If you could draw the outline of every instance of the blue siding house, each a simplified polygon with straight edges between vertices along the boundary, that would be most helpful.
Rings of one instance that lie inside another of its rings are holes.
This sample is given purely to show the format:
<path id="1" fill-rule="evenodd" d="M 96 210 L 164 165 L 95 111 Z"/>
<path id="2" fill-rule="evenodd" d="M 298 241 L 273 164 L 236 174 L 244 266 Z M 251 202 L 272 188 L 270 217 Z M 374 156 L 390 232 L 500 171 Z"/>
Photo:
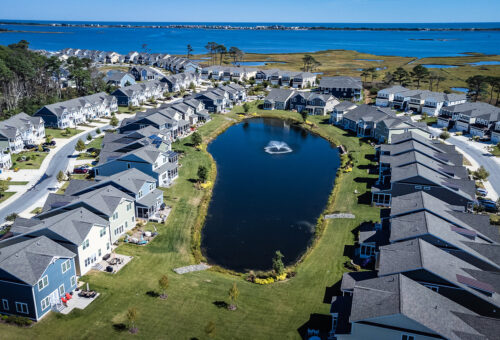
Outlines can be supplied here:
<path id="1" fill-rule="evenodd" d="M 72 292 L 76 287 L 77 283 L 74 259 L 75 254 L 64 247 L 44 236 L 17 242 L 15 238 L 0 242 L 0 314 L 23 316 L 38 321 L 53 309 L 61 308 L 61 297 L 66 293 Z"/>

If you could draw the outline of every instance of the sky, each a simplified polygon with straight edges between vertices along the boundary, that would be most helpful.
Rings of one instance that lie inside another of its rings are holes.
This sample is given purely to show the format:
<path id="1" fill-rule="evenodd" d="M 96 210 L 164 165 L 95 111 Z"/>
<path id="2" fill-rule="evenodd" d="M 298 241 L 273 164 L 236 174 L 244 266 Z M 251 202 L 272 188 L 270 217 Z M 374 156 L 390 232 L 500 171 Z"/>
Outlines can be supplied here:
<path id="1" fill-rule="evenodd" d="M 151 22 L 316 22 L 331 23 L 380 22 L 386 23 L 391 22 L 403 23 L 408 22 L 424 23 L 429 22 L 500 22 L 500 0 L 494 0 L 343 0 L 187 0 L 183 1 L 173 0 L 22 0 L 0 0 L 0 19 L 91 21 L 128 21 Z"/>

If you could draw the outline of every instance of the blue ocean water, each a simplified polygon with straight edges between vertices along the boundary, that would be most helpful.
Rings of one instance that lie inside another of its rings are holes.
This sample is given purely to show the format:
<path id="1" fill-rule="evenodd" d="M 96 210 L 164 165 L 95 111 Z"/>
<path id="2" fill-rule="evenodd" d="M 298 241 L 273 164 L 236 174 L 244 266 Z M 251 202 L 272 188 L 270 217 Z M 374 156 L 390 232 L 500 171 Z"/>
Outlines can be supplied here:
<path id="1" fill-rule="evenodd" d="M 173 54 L 184 54 L 188 43 L 194 48 L 194 53 L 206 53 L 205 44 L 211 40 L 228 46 L 236 46 L 248 53 L 268 53 L 311 52 L 330 49 L 343 49 L 379 55 L 393 55 L 417 57 L 454 56 L 467 52 L 477 52 L 487 54 L 500 54 L 500 31 L 364 31 L 360 30 L 340 31 L 316 30 L 299 31 L 287 30 L 231 30 L 197 29 L 136 28 L 70 27 L 15 25 L 0 25 L 1 28 L 28 32 L 0 33 L 0 44 L 9 44 L 24 39 L 30 42 L 30 46 L 35 49 L 58 50 L 68 47 L 116 51 L 120 53 L 127 53 L 132 50 L 140 50 L 145 43 L 152 52 L 163 52 Z M 319 26 L 360 28 L 364 27 L 375 28 L 491 28 L 500 27 L 500 23 L 454 23 L 392 24 L 292 23 L 279 23 L 284 26 Z M 179 24 L 195 24 L 247 26 L 271 25 L 269 23 L 175 23 Z M 94 24 L 168 25 L 172 23 L 140 23 L 94 22 Z M 59 33 L 34 33 L 38 31 Z M 87 22 L 67 22 L 71 23 L 89 23 Z"/>

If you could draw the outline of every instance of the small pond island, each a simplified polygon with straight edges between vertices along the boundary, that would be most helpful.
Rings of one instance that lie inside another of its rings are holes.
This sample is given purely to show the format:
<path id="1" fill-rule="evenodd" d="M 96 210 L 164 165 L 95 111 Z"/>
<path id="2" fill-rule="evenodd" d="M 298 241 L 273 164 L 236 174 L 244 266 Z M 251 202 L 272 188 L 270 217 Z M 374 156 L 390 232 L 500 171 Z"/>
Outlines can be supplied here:
<path id="1" fill-rule="evenodd" d="M 280 250 L 284 255 L 285 264 L 292 264 L 303 254 L 313 237 L 317 219 L 326 206 L 328 197 L 332 190 L 340 162 L 337 148 L 328 141 L 297 126 L 291 125 L 284 120 L 265 118 L 252 118 L 231 127 L 213 141 L 208 147 L 217 164 L 217 178 L 202 235 L 202 245 L 203 251 L 209 262 L 235 271 L 266 270 L 271 268 L 272 258 L 276 250 Z"/>

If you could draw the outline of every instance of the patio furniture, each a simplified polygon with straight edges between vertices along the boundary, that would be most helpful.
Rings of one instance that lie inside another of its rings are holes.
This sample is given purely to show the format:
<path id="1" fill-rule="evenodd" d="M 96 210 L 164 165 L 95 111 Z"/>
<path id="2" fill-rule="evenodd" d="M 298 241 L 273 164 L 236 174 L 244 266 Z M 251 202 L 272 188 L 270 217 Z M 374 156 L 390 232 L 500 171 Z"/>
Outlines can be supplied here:
<path id="1" fill-rule="evenodd" d="M 107 266 L 106 269 L 107 272 L 112 273 L 113 271 L 113 267 L 111 266 Z"/>
<path id="2" fill-rule="evenodd" d="M 66 299 L 69 300 L 73 297 L 68 293 L 66 293 L 65 296 Z"/>

